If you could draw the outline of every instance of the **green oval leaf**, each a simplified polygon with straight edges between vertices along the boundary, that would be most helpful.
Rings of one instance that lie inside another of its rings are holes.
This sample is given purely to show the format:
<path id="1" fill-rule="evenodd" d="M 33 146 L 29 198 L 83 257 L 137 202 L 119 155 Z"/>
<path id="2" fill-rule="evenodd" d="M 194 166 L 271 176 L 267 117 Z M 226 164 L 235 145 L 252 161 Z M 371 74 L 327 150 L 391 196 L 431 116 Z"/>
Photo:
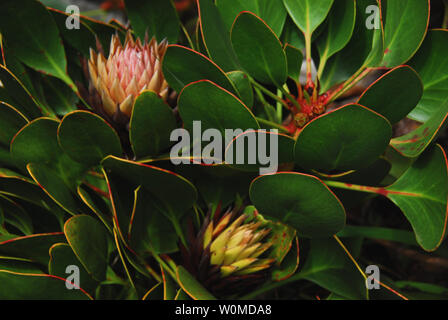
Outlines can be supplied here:
<path id="1" fill-rule="evenodd" d="M 260 128 L 252 113 L 237 97 L 210 81 L 198 81 L 187 86 L 181 93 L 178 100 L 179 113 L 184 123 L 184 127 L 192 133 L 193 121 L 201 121 L 201 126 L 202 130 L 210 128 L 218 129 L 224 135 L 226 129 L 241 129 L 243 130 Z"/>
<path id="2" fill-rule="evenodd" d="M 214 82 L 226 89 L 235 93 L 235 89 L 223 70 L 212 61 L 202 54 L 188 48 L 177 45 L 169 45 L 165 54 L 162 65 L 162 69 L 166 80 L 174 90 L 175 90 L 179 93 L 184 87 L 190 83 L 201 80 L 206 79 Z"/>
<path id="3" fill-rule="evenodd" d="M 283 0 L 285 6 L 290 16 L 295 23 L 303 33 L 310 36 L 315 30 L 324 20 L 328 14 L 333 3 L 333 0 L 322 0 L 318 1 L 312 0 Z"/>
<path id="4" fill-rule="evenodd" d="M 401 154 L 407 157 L 416 157 L 422 153 L 445 127 L 448 122 L 448 98 L 442 103 L 439 109 L 426 121 L 416 129 L 402 136 L 391 140 L 391 146 Z"/>
<path id="5" fill-rule="evenodd" d="M 448 215 L 447 197 L 448 183 L 448 163 L 445 152 L 439 144 L 423 153 L 402 176 L 394 183 L 386 188 L 385 195 L 395 203 L 402 211 L 411 224 L 416 236 L 417 241 L 426 251 L 433 251 L 440 245 L 446 234 L 446 230 Z"/>
<path id="6" fill-rule="evenodd" d="M 226 71 L 238 70 L 238 60 L 233 49 L 230 39 L 230 34 L 224 23 L 220 13 L 213 2 L 208 0 L 197 0 L 200 28 L 206 49 L 209 56 L 214 61 Z M 234 16 L 232 20 L 233 23 Z"/>
<path id="7" fill-rule="evenodd" d="M 109 155 L 122 155 L 122 150 L 120 140 L 116 132 L 104 119 L 93 113 L 86 111 L 74 111 L 63 118 L 58 128 L 58 137 L 61 148 L 74 160 L 89 166 L 98 165 L 102 159 Z"/>
<path id="8" fill-rule="evenodd" d="M 61 156 L 56 134 L 59 123 L 57 120 L 46 118 L 39 118 L 29 123 L 20 130 L 15 136 L 11 143 L 11 153 L 13 158 L 25 164 L 32 162 L 41 163 L 48 163 L 53 161 Z"/>
<path id="9" fill-rule="evenodd" d="M 407 66 L 399 66 L 389 71 L 378 79 L 365 90 L 359 99 L 357 103 L 377 112 L 387 118 L 391 124 L 395 124 L 402 119 L 416 106 L 423 94 L 423 87 L 419 75 L 411 68 Z"/>
<path id="10" fill-rule="evenodd" d="M 287 60 L 281 44 L 278 38 L 265 22 L 251 12 L 242 12 L 236 19 L 233 25 L 231 33 L 231 40 L 236 53 L 243 68 L 252 76 L 257 80 L 261 82 L 281 86 L 285 83 L 287 76 Z"/>
<path id="11" fill-rule="evenodd" d="M 129 128 L 130 140 L 134 151 L 137 157 L 151 156 L 155 156 L 169 147 L 172 143 L 170 140 L 170 134 L 176 127 L 176 121 L 172 110 L 156 93 L 149 91 L 145 91 L 138 96 L 133 107 Z"/>
<path id="12" fill-rule="evenodd" d="M 369 30 L 366 26 L 366 21 L 370 16 L 367 14 L 369 6 L 378 6 L 377 0 L 356 0 L 356 18 L 355 27 L 349 42 L 344 48 L 328 60 L 323 71 L 321 71 L 320 78 L 321 90 L 325 92 L 337 84 L 348 79 L 359 70 L 363 67 L 374 67 L 378 66 L 382 59 L 383 53 L 383 31 L 380 23 L 380 29 Z"/>
<path id="13" fill-rule="evenodd" d="M 25 167 L 28 163 L 33 165 L 32 171 L 37 170 L 36 175 L 43 175 L 45 182 L 43 180 L 41 185 L 45 186 L 45 183 L 52 181 L 51 185 L 57 193 L 58 188 L 55 182 L 62 183 L 69 189 L 76 191 L 77 185 L 86 169 L 84 166 L 74 161 L 61 149 L 57 140 L 57 131 L 59 123 L 57 120 L 46 118 L 39 118 L 29 123 L 18 132 L 11 143 L 11 156 L 17 161 L 17 165 Z M 50 180 L 46 179 L 51 176 Z"/>
<path id="14" fill-rule="evenodd" d="M 253 181 L 250 187 L 250 199 L 255 206 L 264 216 L 268 216 L 279 220 L 296 228 L 300 236 L 304 236 L 310 238 L 328 236 L 335 234 L 343 228 L 345 224 L 345 211 L 341 203 L 328 187 L 317 178 L 313 176 L 297 173 L 283 172 L 278 174 L 260 176 Z"/>
<path id="15" fill-rule="evenodd" d="M 5 300 L 31 300 L 35 299 L 48 300 L 90 300 L 93 298 L 89 295 L 81 288 L 77 290 L 68 290 L 66 286 L 66 279 L 50 275 L 32 274 L 20 273 L 2 270 L 0 270 L 0 281 L 2 285 L 0 288 L 0 299 Z"/>
<path id="16" fill-rule="evenodd" d="M 320 58 L 319 65 L 319 75 L 320 75 L 327 60 L 336 53 L 346 46 L 352 36 L 356 19 L 356 2 L 352 0 L 336 0 L 329 14 L 327 26 L 321 35 L 317 39 L 316 43 Z"/>
<path id="17" fill-rule="evenodd" d="M 69 276 L 66 272 L 66 268 L 71 265 L 77 266 L 79 268 L 79 272 L 80 284 L 82 284 L 82 288 L 88 292 L 93 293 L 99 282 L 92 278 L 87 271 L 83 266 L 69 245 L 65 243 L 57 243 L 50 248 L 49 253 L 50 257 L 50 261 L 48 267 L 49 274 L 63 278 Z"/>
<path id="18" fill-rule="evenodd" d="M 66 70 L 67 63 L 63 46 L 59 36 L 58 29 L 51 15 L 40 2 L 32 0 L 24 0 L 20 2 L 9 0 L 4 0 L 0 5 L 0 10 L 3 14 L 3 18 L 0 22 L 0 30 L 7 41 L 10 52 L 17 56 L 20 60 L 29 66 L 41 72 L 49 74 L 59 78 L 68 84 L 73 86 L 73 83 L 69 77 Z"/>
<path id="19" fill-rule="evenodd" d="M 419 74 L 423 82 L 424 88 L 423 96 L 417 106 L 409 115 L 410 118 L 422 122 L 429 120 L 443 105 L 448 95 L 448 56 L 439 52 L 448 52 L 448 30 L 439 29 L 441 30 L 433 30 L 429 31 L 422 45 L 419 50 L 409 63 Z M 448 112 L 448 108 L 445 104 L 445 111 Z"/>
<path id="20" fill-rule="evenodd" d="M 392 136 L 392 131 L 390 123 L 382 116 L 360 105 L 353 104 L 344 106 L 321 116 L 308 123 L 301 131 L 296 141 L 295 148 L 295 157 L 296 163 L 305 168 L 328 172 L 333 170 L 342 171 L 356 170 L 367 166 L 377 159 L 386 149 Z"/>
<path id="21" fill-rule="evenodd" d="M 237 15 L 243 11 L 248 11 L 252 12 L 265 21 L 275 33 L 276 35 L 280 36 L 282 32 L 286 19 L 287 13 L 282 1 L 283 0 L 217 0 L 216 4 L 229 31 L 230 30 Z"/>
<path id="22" fill-rule="evenodd" d="M 412 57 L 420 46 L 426 34 L 429 21 L 429 0 L 410 0 L 405 2 L 398 0 L 390 0 L 386 1 L 380 1 L 385 21 L 384 28 L 384 43 L 385 49 L 383 61 L 383 66 L 391 68 L 404 63 Z"/>
<path id="23" fill-rule="evenodd" d="M 78 215 L 68 219 L 64 226 L 64 232 L 68 242 L 73 251 L 89 274 L 94 278 L 99 281 L 105 280 L 106 275 L 108 248 L 108 236 L 104 227 L 100 222 L 91 216 L 83 215 Z"/>

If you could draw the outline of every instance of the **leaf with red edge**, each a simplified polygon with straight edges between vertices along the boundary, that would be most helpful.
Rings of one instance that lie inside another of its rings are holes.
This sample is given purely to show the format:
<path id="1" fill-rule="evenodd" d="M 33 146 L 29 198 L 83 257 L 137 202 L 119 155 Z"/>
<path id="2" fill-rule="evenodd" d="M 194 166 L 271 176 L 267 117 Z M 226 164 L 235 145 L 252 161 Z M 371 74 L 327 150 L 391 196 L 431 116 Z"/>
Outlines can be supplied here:
<path id="1" fill-rule="evenodd" d="M 448 215 L 448 201 L 447 197 L 448 183 L 448 163 L 445 152 L 440 145 L 436 145 L 424 152 L 392 185 L 385 187 L 373 187 L 333 181 L 324 181 L 327 185 L 338 188 L 378 194 L 388 197 L 393 202 L 400 208 L 410 223 L 414 231 L 418 244 L 427 251 L 434 251 L 439 247 L 446 235 L 446 231 Z"/>
<path id="2" fill-rule="evenodd" d="M 128 231 L 129 246 L 139 254 L 144 254 L 149 251 L 157 254 L 174 252 L 178 250 L 178 237 L 170 221 L 160 209 L 160 203 L 143 188 L 139 187 L 134 191 L 134 204 Z"/>
<path id="3" fill-rule="evenodd" d="M 383 13 L 383 18 L 385 22 L 384 27 L 384 44 L 385 50 L 382 65 L 389 68 L 397 66 L 406 62 L 413 56 L 420 46 L 425 36 L 429 22 L 430 4 L 430 0 L 410 0 L 404 2 L 400 0 L 389 0 L 385 1 L 380 1 L 381 9 Z"/>
<path id="4" fill-rule="evenodd" d="M 264 130 L 248 130 L 234 138 L 226 147 L 225 156 L 228 165 L 239 170 L 253 172 L 259 172 L 263 174 L 277 172 L 279 168 L 294 163 L 294 139 L 288 135 Z M 240 161 L 242 160 L 240 155 L 244 155 L 244 161 Z"/>
<path id="5" fill-rule="evenodd" d="M 115 155 L 119 156 L 123 153 L 119 137 L 115 130 L 101 117 L 91 112 L 82 110 L 72 112 L 64 116 L 58 127 L 58 140 L 61 148 L 74 160 L 87 166 L 92 166 L 97 165 L 108 155 Z"/>
<path id="6" fill-rule="evenodd" d="M 107 175 L 105 171 L 104 172 L 109 191 L 114 220 L 119 234 L 122 241 L 127 242 L 127 234 L 130 224 L 134 202 L 134 190 L 138 187 L 113 172 L 108 172 Z"/>
<path id="7" fill-rule="evenodd" d="M 303 267 L 295 277 L 308 280 L 332 292 L 352 300 L 362 300 L 368 298 L 368 290 L 365 284 L 365 280 L 362 274 L 358 271 L 353 263 L 338 243 L 332 238 L 324 239 L 313 239 L 310 244 L 310 252 Z M 355 251 L 359 251 L 362 239 L 352 239 L 344 240 L 352 255 L 356 257 L 357 255 Z"/>
<path id="8" fill-rule="evenodd" d="M 423 93 L 423 85 L 417 72 L 408 66 L 398 66 L 382 76 L 369 86 L 362 94 L 357 103 L 379 113 L 388 119 L 392 125 L 403 119 L 417 105 L 421 98 Z"/>
<path id="9" fill-rule="evenodd" d="M 316 118 L 307 124 L 301 131 L 297 138 L 295 146 L 295 159 L 297 164 L 304 168 L 328 172 L 335 171 L 340 172 L 359 169 L 367 166 L 373 162 L 386 150 L 392 135 L 392 129 L 388 120 L 381 115 L 369 109 L 357 104 L 351 104 L 336 109 Z"/>
<path id="10" fill-rule="evenodd" d="M 329 12 L 333 4 L 333 0 L 322 0 L 318 1 L 312 0 L 283 0 L 286 8 L 290 16 L 301 31 L 306 35 L 310 36 L 316 29 L 325 19 Z"/>
<path id="11" fill-rule="evenodd" d="M 163 290 L 164 290 L 162 282 L 155 284 L 151 289 L 150 289 L 146 292 L 142 298 L 142 300 L 162 300 L 163 298 Z"/>
<path id="12" fill-rule="evenodd" d="M 282 172 L 276 174 L 260 176 L 253 181 L 250 187 L 250 199 L 257 209 L 266 217 L 289 225 L 295 228 L 298 232 L 299 236 L 310 237 L 310 238 L 327 236 L 335 234 L 343 228 L 345 224 L 345 212 L 344 208 L 338 199 L 323 182 L 314 176 L 293 172 Z"/>
<path id="13" fill-rule="evenodd" d="M 134 204 L 134 191 L 140 186 L 146 190 L 157 202 L 160 210 L 174 225 L 179 224 L 180 220 L 197 199 L 197 192 L 195 187 L 185 178 L 173 172 L 153 166 L 109 156 L 103 160 L 102 165 L 109 185 L 109 189 L 112 199 L 113 208 L 115 217 L 121 236 L 123 240 L 127 239 L 126 235 L 129 229 L 132 211 Z M 176 201 L 172 201 L 172 194 L 176 194 Z"/>
<path id="14" fill-rule="evenodd" d="M 15 55 L 23 62 L 36 70 L 59 78 L 65 82 L 76 90 L 72 81 L 67 73 L 67 63 L 64 48 L 61 41 L 57 27 L 52 16 L 40 2 L 32 0 L 23 0 L 19 2 L 11 0 L 3 0 L 0 5 L 0 10 L 3 14 L 0 23 L 0 31 L 7 41 L 11 53 Z"/>
<path id="15" fill-rule="evenodd" d="M 11 151 L 12 157 L 22 164 L 35 163 L 47 163 L 52 162 L 60 158 L 61 154 L 57 139 L 57 129 L 59 122 L 56 120 L 48 118 L 39 118 L 29 123 L 20 130 L 14 137 L 11 143 Z"/>
<path id="16" fill-rule="evenodd" d="M 47 197 L 41 188 L 31 180 L 23 177 L 6 174 L 0 174 L 0 193 L 16 198 L 21 199 L 40 206 L 44 206 L 51 202 L 51 199 Z"/>
<path id="17" fill-rule="evenodd" d="M 170 140 L 170 134 L 176 127 L 176 120 L 171 107 L 162 100 L 155 92 L 149 91 L 144 91 L 137 97 L 135 101 L 129 126 L 129 134 L 132 147 L 137 157 L 152 156 L 156 156 L 161 152 L 167 150 L 172 143 Z"/>
<path id="18" fill-rule="evenodd" d="M 232 71 L 227 73 L 228 77 L 233 83 L 238 93 L 238 95 L 247 107 L 252 108 L 254 103 L 254 96 L 253 89 L 247 74 L 241 71 Z"/>
<path id="19" fill-rule="evenodd" d="M 53 244 L 58 243 L 65 242 L 65 238 L 63 232 L 57 232 L 53 233 L 37 234 L 15 238 L 0 242 L 0 255 L 4 255 L 13 257 L 29 259 L 36 262 L 44 265 L 48 265 L 49 258 L 49 249 Z"/>
<path id="20" fill-rule="evenodd" d="M 239 70 L 238 59 L 236 56 L 230 40 L 230 34 L 225 25 L 220 12 L 213 2 L 208 0 L 197 0 L 199 19 L 199 25 L 207 52 L 210 58 L 226 71 Z"/>
<path id="21" fill-rule="evenodd" d="M 57 243 L 51 247 L 49 251 L 50 259 L 48 267 L 49 274 L 63 278 L 68 276 L 67 272 L 66 274 L 67 267 L 73 265 L 79 267 L 79 275 L 80 283 L 81 287 L 91 294 L 95 292 L 95 288 L 99 285 L 99 282 L 92 278 L 77 257 L 71 248 L 67 243 Z"/>
<path id="22" fill-rule="evenodd" d="M 183 121 L 185 129 L 193 133 L 193 121 L 201 121 L 201 131 L 211 128 L 219 130 L 224 138 L 226 129 L 239 129 L 243 130 L 252 129 L 258 129 L 259 125 L 252 112 L 234 95 L 210 81 L 205 80 L 192 83 L 184 88 L 180 94 L 178 102 L 179 113 Z"/>
<path id="23" fill-rule="evenodd" d="M 352 36 L 356 19 L 356 1 L 350 0 L 336 0 L 328 16 L 328 22 L 322 34 L 317 38 L 316 42 L 320 57 L 319 64 L 319 71 L 323 72 L 323 67 L 328 59 L 346 46 Z"/>
<path id="24" fill-rule="evenodd" d="M 179 93 L 187 85 L 193 82 L 206 79 L 212 81 L 217 84 L 230 91 L 236 93 L 236 90 L 230 80 L 221 68 L 208 58 L 200 53 L 186 47 L 175 45 L 169 45 L 165 54 L 162 64 L 162 69 L 166 80 L 173 89 Z"/>
<path id="25" fill-rule="evenodd" d="M 416 129 L 404 135 L 391 140 L 391 146 L 401 154 L 407 157 L 416 157 L 422 153 L 437 137 L 441 133 L 448 123 L 448 97 L 435 113 L 433 113 L 429 119 L 422 124 Z"/>
<path id="26" fill-rule="evenodd" d="M 295 237 L 295 240 L 292 241 L 292 246 L 288 253 L 282 262 L 279 266 L 275 266 L 272 272 L 272 279 L 275 281 L 283 281 L 291 277 L 297 270 L 299 265 L 300 257 L 299 246 L 299 242 L 298 237 Z"/>
<path id="27" fill-rule="evenodd" d="M 31 163 L 27 165 L 28 172 L 31 176 L 52 200 L 58 204 L 62 208 L 73 215 L 90 212 L 89 208 L 85 205 L 77 195 L 60 176 L 58 172 L 54 171 L 49 165 L 36 163 Z"/>
<path id="28" fill-rule="evenodd" d="M 73 290 L 68 290 L 66 284 L 66 279 L 51 275 L 41 274 L 34 274 L 22 273 L 0 270 L 0 283 L 3 283 L 0 287 L 0 299 L 5 300 L 33 300 L 37 299 L 46 300 L 92 300 L 92 298 L 85 290 L 81 288 Z"/>
<path id="29" fill-rule="evenodd" d="M 448 95 L 448 55 L 439 53 L 444 52 L 448 52 L 448 29 L 437 29 L 429 31 L 423 43 L 413 58 L 409 61 L 409 65 L 413 67 L 419 74 L 423 82 L 424 88 L 423 96 L 417 106 L 408 116 L 416 121 L 425 122 L 431 118 L 440 108 L 444 108 L 445 112 L 448 112 L 448 104 L 444 103 Z"/>
<path id="30" fill-rule="evenodd" d="M 176 272 L 178 282 L 183 290 L 192 298 L 195 300 L 216 300 L 216 298 L 212 295 L 192 276 L 186 269 L 181 266 L 178 266 Z"/>
<path id="31" fill-rule="evenodd" d="M 436 145 L 422 154 L 400 178 L 393 184 L 387 187 L 385 195 L 395 203 L 403 212 L 411 224 L 416 236 L 417 241 L 426 251 L 433 251 L 438 247 L 446 236 L 446 232 L 448 213 L 448 164 L 445 152 L 440 145 Z"/>
<path id="32" fill-rule="evenodd" d="M 254 14 L 246 11 L 239 14 L 234 23 L 231 32 L 231 40 L 236 53 L 242 67 L 253 77 L 258 81 L 268 84 L 273 84 L 277 86 L 281 86 L 286 82 L 287 76 L 287 59 L 280 40 L 264 21 Z"/>
<path id="33" fill-rule="evenodd" d="M 334 86 L 350 78 L 355 72 L 363 67 L 377 67 L 381 61 L 383 56 L 383 31 L 381 23 L 379 29 L 370 30 L 366 26 L 366 20 L 368 16 L 366 13 L 369 6 L 378 6 L 377 0 L 356 0 L 356 18 L 355 27 L 350 40 L 344 48 L 328 60 L 323 71 L 322 70 L 320 79 L 321 90 L 324 92 L 331 88 L 335 90 Z"/>
<path id="34" fill-rule="evenodd" d="M 73 251 L 89 274 L 95 279 L 99 281 L 104 281 L 106 278 L 106 272 L 108 260 L 108 235 L 105 228 L 101 222 L 90 216 L 86 215 L 78 215 L 67 220 L 64 226 L 64 232 L 68 242 Z"/>
<path id="35" fill-rule="evenodd" d="M 9 149 L 10 143 L 16 133 L 24 126 L 28 123 L 28 121 L 25 116 L 12 106 L 4 102 L 0 102 L 0 144 Z"/>
<path id="36" fill-rule="evenodd" d="M 30 119 L 36 118 L 42 115 L 38 102 L 32 97 L 30 93 L 15 75 L 3 65 L 0 65 L 0 80 L 6 90 L 7 97 L 0 96 L 2 101 L 9 97 L 10 102 L 14 104 L 14 107 L 26 117 Z"/>
<path id="37" fill-rule="evenodd" d="M 285 8 L 282 0 L 217 0 L 216 4 L 223 18 L 225 24 L 230 31 L 235 18 L 241 11 L 249 11 L 255 14 L 265 21 L 275 33 L 279 36 L 281 35 L 285 22 L 287 16 L 287 12 Z"/>
<path id="38" fill-rule="evenodd" d="M 179 287 L 171 276 L 167 275 L 165 271 L 161 267 L 161 271 L 163 283 L 163 299 L 166 300 L 174 300 L 176 296 L 176 289 Z"/>
<path id="39" fill-rule="evenodd" d="M 51 14 L 58 28 L 60 34 L 63 39 L 71 46 L 77 49 L 87 58 L 90 54 L 90 48 L 96 48 L 96 41 L 94 32 L 81 20 L 79 29 L 68 29 L 66 25 L 67 18 L 70 16 L 70 13 L 49 7 L 47 9 Z"/>

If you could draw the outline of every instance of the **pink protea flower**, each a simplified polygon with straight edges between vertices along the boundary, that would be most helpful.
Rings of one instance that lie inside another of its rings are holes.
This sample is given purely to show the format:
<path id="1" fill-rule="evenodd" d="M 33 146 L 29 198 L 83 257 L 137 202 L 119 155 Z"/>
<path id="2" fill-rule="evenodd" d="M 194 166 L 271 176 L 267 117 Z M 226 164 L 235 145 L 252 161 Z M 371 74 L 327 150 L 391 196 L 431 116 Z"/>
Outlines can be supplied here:
<path id="1" fill-rule="evenodd" d="M 166 51 L 168 42 L 164 41 L 158 44 L 154 37 L 149 43 L 146 39 L 143 45 L 138 38 L 135 42 L 130 33 L 128 33 L 124 45 L 122 45 L 118 36 L 114 35 L 111 40 L 109 56 L 107 60 L 102 53 L 97 53 L 91 49 L 88 64 L 89 72 L 92 83 L 100 96 L 105 113 L 111 117 L 121 113 L 130 118 L 134 102 L 136 97 L 144 90 L 150 90 L 155 92 L 164 99 L 168 96 L 168 85 L 163 76 L 161 69 L 161 61 Z"/>

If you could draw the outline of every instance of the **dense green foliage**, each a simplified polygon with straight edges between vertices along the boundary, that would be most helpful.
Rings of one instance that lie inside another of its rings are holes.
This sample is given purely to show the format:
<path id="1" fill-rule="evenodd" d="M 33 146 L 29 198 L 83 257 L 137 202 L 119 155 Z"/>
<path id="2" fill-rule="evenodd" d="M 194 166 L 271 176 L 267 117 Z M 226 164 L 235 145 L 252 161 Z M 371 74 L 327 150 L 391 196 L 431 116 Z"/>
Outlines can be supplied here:
<path id="1" fill-rule="evenodd" d="M 107 58 L 111 36 L 118 34 L 123 41 L 128 30 L 116 21 L 105 23 L 81 16 L 79 29 L 66 29 L 67 14 L 45 6 L 35 0 L 1 0 L 0 5 L 0 102 L 0 299 L 162 299 L 267 298 L 294 299 L 310 298 L 347 299 L 448 298 L 447 283 L 425 283 L 426 278 L 381 272 L 381 290 L 367 290 L 365 266 L 385 264 L 381 249 L 369 254 L 368 247 L 382 242 L 411 249 L 423 257 L 448 258 L 446 240 L 448 181 L 448 163 L 444 149 L 434 141 L 448 122 L 448 29 L 429 29 L 429 0 L 361 0 L 198 0 L 190 15 L 177 12 L 173 2 L 165 0 L 149 1 L 125 0 L 126 10 L 135 38 L 147 35 L 170 42 L 160 66 L 171 90 L 167 101 L 152 91 L 143 91 L 135 100 L 131 117 L 126 124 L 104 116 L 85 97 L 89 84 L 85 74 L 89 51 L 101 44 Z M 190 246 L 189 224 L 199 230 L 208 212 L 214 212 L 244 205 L 246 214 L 270 230 L 268 256 L 272 265 L 264 275 L 264 282 L 248 291 L 216 297 L 184 265 L 179 249 Z M 208 166 L 193 164 L 174 165 L 168 156 L 174 143 L 168 138 L 175 128 L 193 129 L 193 121 L 202 121 L 202 129 L 278 129 L 279 172 L 258 176 L 261 164 L 245 165 L 220 164 Z M 362 79 L 380 69 L 383 74 L 351 101 L 343 101 Z M 66 290 L 67 266 L 79 266 L 81 290 Z M 398 224 L 382 223 L 385 213 L 375 209 L 375 201 L 386 202 L 387 215 L 403 212 Z M 378 7 L 378 28 L 367 28 L 371 5 Z M 403 135 L 397 135 L 395 127 L 406 119 L 416 124 Z M 362 219 L 361 212 L 376 212 L 374 219 Z M 305 74 L 300 75 L 303 57 L 306 62 Z"/>

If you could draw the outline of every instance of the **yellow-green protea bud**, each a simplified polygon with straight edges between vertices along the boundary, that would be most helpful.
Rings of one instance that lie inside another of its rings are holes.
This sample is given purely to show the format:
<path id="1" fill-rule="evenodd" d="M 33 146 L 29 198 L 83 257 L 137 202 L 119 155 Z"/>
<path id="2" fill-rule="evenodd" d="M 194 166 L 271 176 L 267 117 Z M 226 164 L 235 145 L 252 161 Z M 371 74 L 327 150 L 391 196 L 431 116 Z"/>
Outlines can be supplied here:
<path id="1" fill-rule="evenodd" d="M 155 92 L 164 99 L 168 96 L 168 85 L 164 78 L 161 68 L 161 62 L 167 47 L 167 42 L 163 41 L 159 45 L 154 38 L 149 42 L 146 39 L 143 45 L 140 39 L 134 40 L 128 31 L 124 45 L 121 44 L 118 35 L 114 35 L 111 40 L 109 55 L 107 60 L 102 53 L 98 53 L 91 49 L 88 64 L 89 73 L 91 81 L 101 98 L 103 111 L 109 116 L 113 116 L 120 113 L 130 117 L 135 99 L 143 90 L 151 90 Z"/>
<path id="2" fill-rule="evenodd" d="M 196 236 L 190 231 L 190 238 L 189 248 L 183 248 L 184 266 L 211 292 L 217 296 L 239 293 L 249 290 L 265 280 L 267 270 L 271 267 L 275 260 L 270 258 L 264 258 L 265 254 L 270 248 L 272 244 L 264 241 L 271 230 L 261 227 L 261 222 L 247 222 L 248 216 L 241 214 L 239 210 L 234 210 L 226 213 L 219 219 L 217 212 L 211 219 L 209 215 L 205 220 L 199 232 Z"/>

